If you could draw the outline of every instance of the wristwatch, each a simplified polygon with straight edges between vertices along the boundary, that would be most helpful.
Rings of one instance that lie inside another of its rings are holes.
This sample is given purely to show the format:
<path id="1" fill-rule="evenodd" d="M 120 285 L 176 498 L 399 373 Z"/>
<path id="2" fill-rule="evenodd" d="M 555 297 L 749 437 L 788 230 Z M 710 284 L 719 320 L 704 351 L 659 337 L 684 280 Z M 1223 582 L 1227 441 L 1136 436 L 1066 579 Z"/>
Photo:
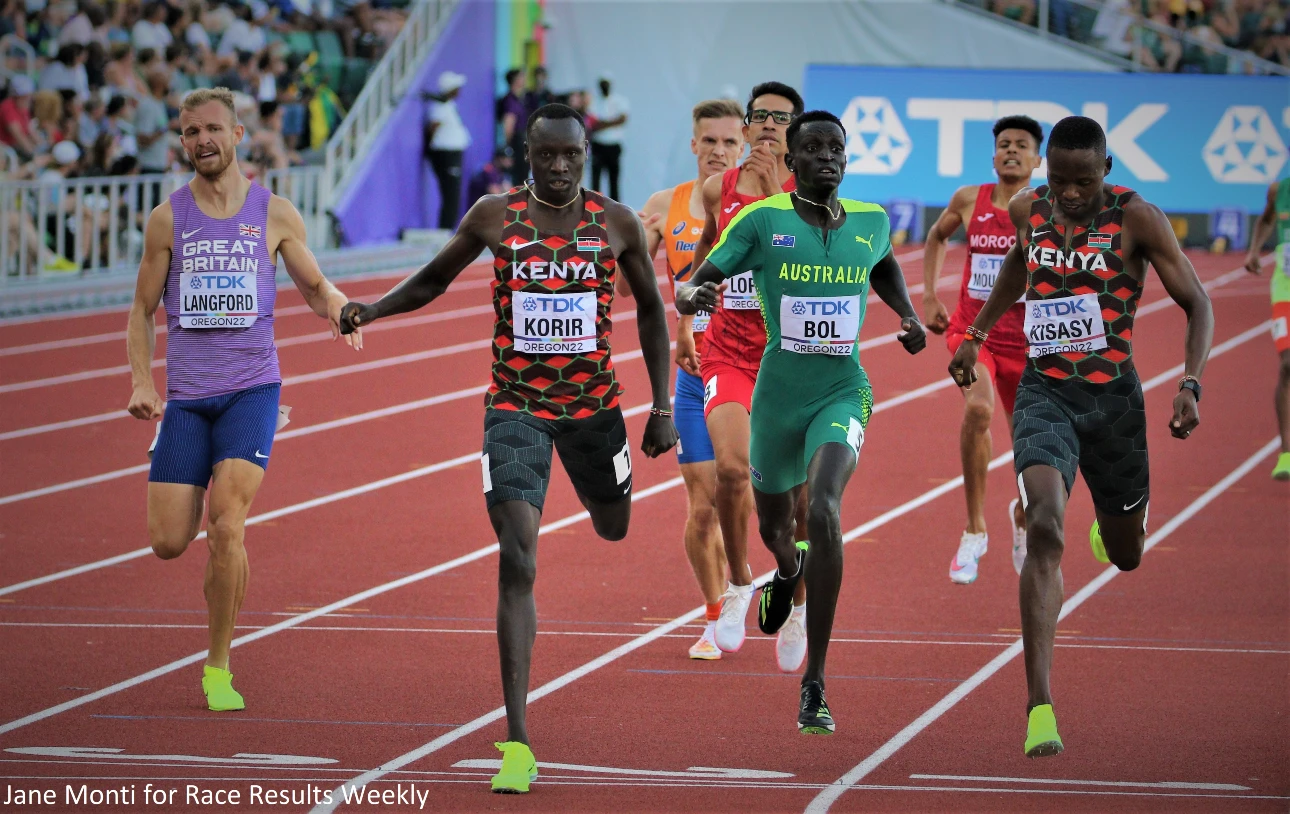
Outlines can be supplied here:
<path id="1" fill-rule="evenodd" d="M 1197 403 L 1201 400 L 1202 387 L 1200 383 L 1195 377 L 1189 376 L 1184 376 L 1179 382 L 1179 391 L 1185 389 L 1190 390 L 1193 394 Z"/>

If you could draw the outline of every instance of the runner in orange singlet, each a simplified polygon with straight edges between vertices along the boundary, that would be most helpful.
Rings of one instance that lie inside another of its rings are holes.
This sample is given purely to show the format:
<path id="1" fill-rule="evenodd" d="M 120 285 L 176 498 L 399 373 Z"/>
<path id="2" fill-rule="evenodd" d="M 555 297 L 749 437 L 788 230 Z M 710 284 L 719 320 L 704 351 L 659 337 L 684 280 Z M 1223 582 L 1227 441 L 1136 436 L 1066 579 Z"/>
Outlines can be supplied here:
<path id="1" fill-rule="evenodd" d="M 750 271 L 728 280 L 720 308 L 713 314 L 705 339 L 701 370 L 705 387 L 704 410 L 716 460 L 716 506 L 731 576 L 716 629 L 716 642 L 723 651 L 736 652 L 745 639 L 745 618 L 753 595 L 752 577 L 747 558 L 747 528 L 753 508 L 749 464 L 751 398 L 766 341 L 766 332 Z M 787 126 L 805 109 L 798 91 L 780 82 L 766 82 L 753 87 L 745 113 L 744 135 L 750 146 L 750 155 L 740 167 L 707 179 L 703 184 L 704 229 L 692 260 L 697 269 L 731 220 L 743 206 L 796 187 L 785 162 Z M 792 673 L 801 665 L 806 651 L 804 582 L 798 585 L 793 614 L 777 635 L 777 659 L 780 669 Z M 804 530 L 803 507 L 799 507 L 799 528 Z"/>
<path id="2" fill-rule="evenodd" d="M 684 533 L 685 549 L 706 604 L 706 624 L 702 636 L 688 651 L 692 659 L 719 660 L 722 654 L 716 643 L 716 623 L 720 613 L 725 556 L 715 510 L 714 493 L 716 479 L 713 447 L 704 421 L 703 388 L 699 365 L 703 337 L 710 317 L 707 313 L 680 317 L 676 354 L 677 366 L 673 408 L 678 433 L 677 456 L 687 493 L 688 510 Z M 688 280 L 693 269 L 692 258 L 704 223 L 703 182 L 734 167 L 743 149 L 742 108 L 734 100 L 718 99 L 702 102 L 694 107 L 691 149 L 697 159 L 698 178 L 652 194 L 641 213 L 646 229 L 649 256 L 653 257 L 663 244 L 672 285 Z"/>
<path id="3" fill-rule="evenodd" d="M 1017 240 L 1007 209 L 1011 197 L 1027 186 L 1032 174 L 1041 164 L 1039 151 L 1044 132 L 1036 120 L 1026 116 L 1010 116 L 999 119 L 993 126 L 995 149 L 993 163 L 999 182 L 960 187 L 927 236 L 924 269 L 924 308 L 927 328 L 936 334 L 945 333 L 951 355 L 963 343 L 966 331 L 990 295 L 1004 257 Z M 987 386 L 964 390 L 965 401 L 960 436 L 960 446 L 968 520 L 949 570 L 950 579 L 957 584 L 969 584 L 977 579 L 978 563 L 988 547 L 985 507 L 988 464 L 992 456 L 991 426 L 995 405 L 994 392 Z M 1017 389 L 1027 356 L 1027 344 L 1023 330 L 1024 305 L 1019 303 L 1009 308 L 994 329 L 978 357 L 977 378 L 992 381 L 1010 428 Z M 964 224 L 969 247 L 956 309 L 951 317 L 935 291 L 945 259 L 946 241 Z M 1014 569 L 1020 574 L 1025 555 L 1025 515 L 1018 498 L 1009 505 Z"/>

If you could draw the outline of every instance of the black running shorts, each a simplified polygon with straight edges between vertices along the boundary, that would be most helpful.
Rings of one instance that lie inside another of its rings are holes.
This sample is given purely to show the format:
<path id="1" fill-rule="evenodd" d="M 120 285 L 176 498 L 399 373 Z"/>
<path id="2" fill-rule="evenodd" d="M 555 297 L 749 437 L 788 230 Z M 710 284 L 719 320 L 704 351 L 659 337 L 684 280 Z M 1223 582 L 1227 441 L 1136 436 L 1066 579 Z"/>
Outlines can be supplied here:
<path id="1" fill-rule="evenodd" d="M 620 410 L 616 406 L 584 419 L 541 419 L 520 411 L 493 409 L 485 410 L 485 432 L 482 458 L 483 486 L 489 510 L 500 502 L 515 500 L 526 501 L 542 511 L 549 482 L 554 447 L 574 487 L 581 496 L 599 503 L 613 503 L 630 495 L 632 486 L 631 467 L 625 424 Z"/>
<path id="2" fill-rule="evenodd" d="M 1031 466 L 1051 466 L 1061 471 L 1068 493 L 1073 486 L 1077 464 L 1090 491 L 1095 507 L 1106 516 L 1128 516 L 1140 510 L 1149 499 L 1149 478 L 1145 408 L 1142 388 L 1135 371 L 1100 385 L 1080 380 L 1058 380 L 1027 367 L 1019 386 L 1013 418 L 1014 465 L 1018 475 Z"/>

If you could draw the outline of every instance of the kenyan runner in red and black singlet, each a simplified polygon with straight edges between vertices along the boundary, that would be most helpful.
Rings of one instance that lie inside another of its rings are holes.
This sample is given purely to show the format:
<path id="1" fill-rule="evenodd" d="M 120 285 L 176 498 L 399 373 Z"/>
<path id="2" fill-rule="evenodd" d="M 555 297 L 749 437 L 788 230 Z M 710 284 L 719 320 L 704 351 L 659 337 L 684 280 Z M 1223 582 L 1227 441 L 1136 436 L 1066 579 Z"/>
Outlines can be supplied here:
<path id="1" fill-rule="evenodd" d="M 564 104 L 539 107 L 527 124 L 527 151 L 534 181 L 506 194 L 485 196 L 468 211 L 456 232 L 436 257 L 374 304 L 348 303 L 341 316 L 346 331 L 379 318 L 420 308 L 444 292 L 453 279 L 487 248 L 495 256 L 492 294 L 495 313 L 492 378 L 486 399 L 482 476 L 487 508 L 500 546 L 498 636 L 508 728 L 501 769 L 492 780 L 493 791 L 526 793 L 537 771 L 526 728 L 525 709 L 536 617 L 533 595 L 538 533 L 555 448 L 599 537 L 616 541 L 626 535 L 630 516 L 631 466 L 626 429 L 618 404 L 620 390 L 610 358 L 611 323 L 609 315 L 616 273 L 624 273 L 637 300 L 638 328 L 653 399 L 641 449 L 652 458 L 676 444 L 669 400 L 670 345 L 665 311 L 641 224 L 632 209 L 579 186 L 588 149 L 582 116 Z"/>
<path id="2" fill-rule="evenodd" d="M 1018 242 L 1005 258 L 993 291 L 951 363 L 950 373 L 961 386 L 971 386 L 978 348 L 998 319 L 1024 292 L 1029 361 L 1018 392 L 1014 416 L 1014 459 L 1027 520 L 1027 550 L 1019 587 L 1029 715 L 1024 751 L 1030 757 L 1055 755 L 1064 749 L 1056 727 L 1049 681 L 1056 625 L 1063 599 L 1061 571 L 1066 503 L 1078 468 L 1090 490 L 1097 519 L 1089 535 L 1095 557 L 1126 571 L 1138 567 L 1144 550 L 1149 492 L 1145 408 L 1132 354 L 1133 322 L 1148 264 L 1155 269 L 1169 295 L 1188 314 L 1184 376 L 1179 382 L 1169 427 L 1174 438 L 1187 439 L 1199 423 L 1200 380 L 1212 341 L 1213 317 L 1209 299 L 1163 213 L 1130 189 L 1104 183 L 1112 165 L 1101 125 L 1086 117 L 1069 117 L 1057 123 L 1048 137 L 1048 186 L 1020 192 L 1010 203 L 1010 216 L 1018 231 Z"/>

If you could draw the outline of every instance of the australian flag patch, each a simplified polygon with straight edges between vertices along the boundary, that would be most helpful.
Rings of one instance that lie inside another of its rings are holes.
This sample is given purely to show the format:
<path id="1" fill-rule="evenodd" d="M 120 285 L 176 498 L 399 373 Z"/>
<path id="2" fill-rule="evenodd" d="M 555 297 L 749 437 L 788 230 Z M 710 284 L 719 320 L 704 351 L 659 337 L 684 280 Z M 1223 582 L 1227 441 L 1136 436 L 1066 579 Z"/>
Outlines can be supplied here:
<path id="1" fill-rule="evenodd" d="M 771 247 L 793 248 L 795 245 L 795 235 L 772 234 Z"/>

